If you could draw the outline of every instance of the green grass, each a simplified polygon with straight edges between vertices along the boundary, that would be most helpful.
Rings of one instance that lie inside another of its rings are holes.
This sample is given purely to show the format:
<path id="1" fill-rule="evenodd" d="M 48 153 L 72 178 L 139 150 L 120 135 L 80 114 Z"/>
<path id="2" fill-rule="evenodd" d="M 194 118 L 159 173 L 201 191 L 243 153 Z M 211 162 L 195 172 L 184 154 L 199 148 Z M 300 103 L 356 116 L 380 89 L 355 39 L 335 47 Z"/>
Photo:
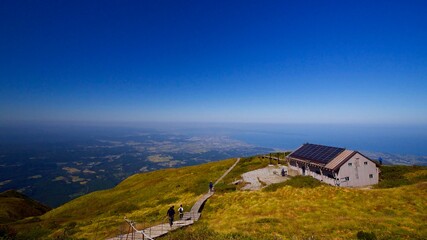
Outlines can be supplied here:
<path id="1" fill-rule="evenodd" d="M 206 204 L 201 223 L 207 226 L 219 236 L 223 236 L 234 233 L 249 236 L 261 235 L 263 239 L 271 238 L 292 239 L 396 239 L 427 239 L 427 233 L 426 223 L 427 217 L 427 190 L 426 167 L 385 166 L 382 178 L 382 182 L 394 183 L 392 187 L 371 190 L 363 189 L 340 188 L 324 184 L 310 177 L 296 176 L 285 182 L 271 185 L 260 191 L 253 192 L 239 191 L 216 195 Z M 400 179 L 405 179 L 404 185 Z"/>
<path id="2" fill-rule="evenodd" d="M 313 236 L 317 239 L 355 239 L 358 231 L 372 232 L 381 239 L 422 239 L 427 237 L 427 230 L 425 226 L 427 204 L 425 200 L 427 193 L 427 183 L 418 183 L 413 185 L 395 188 L 369 190 L 349 189 L 323 185 L 313 188 L 300 188 L 285 186 L 273 192 L 262 191 L 252 192 L 241 191 L 214 196 L 206 205 L 201 222 L 220 234 L 239 233 L 247 235 L 258 234 L 271 238 L 278 236 L 285 239 L 306 238 Z"/>
<path id="3" fill-rule="evenodd" d="M 255 221 L 255 222 L 259 224 L 271 224 L 280 223 L 280 220 L 276 218 L 260 218 Z"/>
<path id="4" fill-rule="evenodd" d="M 264 188 L 263 191 L 267 192 L 271 192 L 276 191 L 276 190 L 286 186 L 289 186 L 297 188 L 313 188 L 321 186 L 325 184 L 309 176 L 296 176 L 284 182 L 280 183 L 272 184 Z"/>
<path id="5" fill-rule="evenodd" d="M 271 153 L 272 158 L 273 157 L 277 157 L 281 159 L 283 159 L 292 152 L 287 151 L 289 152 L 277 152 Z M 269 156 L 269 154 L 266 155 Z"/>
<path id="6" fill-rule="evenodd" d="M 380 167 L 381 172 L 380 177 L 381 175 L 380 181 L 376 188 L 391 188 L 396 187 L 413 184 L 422 181 L 427 181 L 427 167 L 419 166 L 392 166 L 384 165 Z"/>
<path id="7" fill-rule="evenodd" d="M 257 240 L 261 239 L 266 240 L 276 240 L 277 238 L 268 237 L 262 234 L 253 234 L 249 235 L 244 233 L 239 233 L 235 232 L 231 233 L 223 233 L 217 232 L 210 228 L 205 224 L 197 224 L 187 228 L 178 230 L 167 235 L 159 239 L 170 240 L 228 240 Z"/>
<path id="8" fill-rule="evenodd" d="M 34 200 L 33 200 L 26 196 L 13 190 L 9 190 L 0 194 L 0 224 L 12 222 L 28 217 L 41 215 L 50 210 L 50 208 Z"/>
<path id="9" fill-rule="evenodd" d="M 189 210 L 202 194 L 207 193 L 210 180 L 215 181 L 234 163 L 235 159 L 189 167 L 174 169 L 166 169 L 148 173 L 134 175 L 128 178 L 112 189 L 90 193 L 67 203 L 41 216 L 37 222 L 27 219 L 15 223 L 13 227 L 20 232 L 25 232 L 26 229 L 39 228 L 43 230 L 43 237 L 59 238 L 68 237 L 92 239 L 96 238 L 103 239 L 120 234 L 120 228 L 124 222 L 123 217 L 125 216 L 145 226 L 161 223 L 165 219 L 166 213 L 170 205 L 178 206 L 182 203 L 185 210 Z"/>
<path id="10" fill-rule="evenodd" d="M 242 158 L 240 163 L 215 187 L 216 193 L 206 203 L 200 221 L 193 225 L 168 235 L 164 239 L 214 240 L 239 239 L 354 239 L 374 236 L 378 239 L 426 239 L 427 204 L 425 200 L 427 196 L 426 168 L 393 166 L 389 168 L 382 167 L 382 182 L 400 182 L 392 187 L 367 190 L 342 188 L 326 185 L 310 177 L 295 177 L 284 183 L 271 185 L 260 191 L 238 191 L 241 186 L 229 184 L 239 178 L 242 173 L 268 166 L 268 159 L 261 159 L 257 157 Z M 76 199 L 37 218 L 27 218 L 11 226 L 22 234 L 26 233 L 38 236 L 63 239 L 68 238 L 102 239 L 118 235 L 125 216 L 139 223 L 138 228 L 155 224 L 163 220 L 170 205 L 183 204 L 185 210 L 189 210 L 196 200 L 208 190 L 209 181 L 215 181 L 234 163 L 235 159 L 176 169 L 168 169 L 131 176 L 113 189 L 95 192 Z M 27 229 L 41 229 L 32 233 Z M 395 178 L 405 180 L 404 184 Z"/>

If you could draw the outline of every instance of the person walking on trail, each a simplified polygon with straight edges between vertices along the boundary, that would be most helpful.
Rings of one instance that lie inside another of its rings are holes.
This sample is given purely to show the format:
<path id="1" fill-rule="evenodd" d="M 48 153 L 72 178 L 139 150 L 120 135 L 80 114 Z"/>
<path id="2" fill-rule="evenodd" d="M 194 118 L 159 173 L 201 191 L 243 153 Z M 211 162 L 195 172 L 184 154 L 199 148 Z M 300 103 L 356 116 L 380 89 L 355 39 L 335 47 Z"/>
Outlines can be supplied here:
<path id="1" fill-rule="evenodd" d="M 172 227 L 174 219 L 175 212 L 174 207 L 175 206 L 171 206 L 167 212 L 167 216 L 169 217 L 169 223 L 171 227 Z"/>
<path id="2" fill-rule="evenodd" d="M 210 181 L 209 186 L 209 191 L 212 192 L 213 192 L 213 185 L 212 181 Z"/>
<path id="3" fill-rule="evenodd" d="M 182 206 L 182 204 L 181 204 L 179 209 L 178 209 L 180 220 L 182 220 L 184 214 L 184 210 Z"/>

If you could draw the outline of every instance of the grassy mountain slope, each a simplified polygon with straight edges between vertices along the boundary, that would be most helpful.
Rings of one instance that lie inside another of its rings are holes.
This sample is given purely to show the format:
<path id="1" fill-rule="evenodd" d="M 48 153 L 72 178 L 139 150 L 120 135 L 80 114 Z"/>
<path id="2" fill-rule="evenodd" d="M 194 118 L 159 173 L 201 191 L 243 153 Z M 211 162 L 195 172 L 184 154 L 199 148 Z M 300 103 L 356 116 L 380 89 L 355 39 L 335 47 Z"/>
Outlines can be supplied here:
<path id="1" fill-rule="evenodd" d="M 50 210 L 50 208 L 14 190 L 11 190 L 0 193 L 0 224 L 12 222 L 32 216 L 36 216 L 41 215 L 45 213 Z"/>
<path id="2" fill-rule="evenodd" d="M 200 221 L 194 225 L 170 234 L 166 239 L 276 239 L 304 239 L 312 236 L 316 239 L 354 239 L 359 231 L 372 232 L 380 239 L 425 239 L 427 235 L 426 229 L 427 211 L 427 168 L 417 168 L 405 167 L 397 173 L 391 168 L 384 171 L 394 172 L 394 176 L 403 179 L 390 188 L 381 188 L 368 190 L 341 188 L 320 184 L 306 177 L 293 178 L 285 184 L 279 184 L 262 191 L 250 192 L 236 191 L 240 186 L 227 184 L 237 179 L 242 173 L 266 166 L 269 161 L 254 157 L 243 159 L 216 188 L 216 194 L 207 202 Z M 164 218 L 169 206 L 182 204 L 187 211 L 199 197 L 207 191 L 208 182 L 216 180 L 234 163 L 234 159 L 190 167 L 163 170 L 131 176 L 113 189 L 96 192 L 83 196 L 59 207 L 38 218 L 29 218 L 12 225 L 19 232 L 30 229 L 39 229 L 38 232 L 26 231 L 20 235 L 23 240 L 32 236 L 68 237 L 92 239 L 104 239 L 119 234 L 125 216 L 140 223 L 139 228 L 161 222 Z M 383 182 L 393 180 L 384 178 Z"/>
<path id="3" fill-rule="evenodd" d="M 279 189 L 273 192 L 239 192 L 215 196 L 206 206 L 203 220 L 211 229 L 221 233 L 246 233 L 250 235 L 271 236 L 285 236 L 289 238 L 296 236 L 307 238 L 314 236 L 321 239 L 327 239 L 331 237 L 350 239 L 355 236 L 358 231 L 365 231 L 374 232 L 377 236 L 415 239 L 427 236 L 427 230 L 425 225 L 427 205 L 425 199 L 427 191 L 427 182 L 396 189 L 378 190 L 363 190 L 339 188 L 328 186 L 321 186 L 314 188 L 295 188 L 288 186 Z"/>
<path id="4" fill-rule="evenodd" d="M 399 166 L 383 166 L 384 177 L 376 189 L 362 189 L 340 188 L 322 184 L 309 177 L 296 177 L 284 183 L 273 185 L 262 191 L 250 192 L 237 191 L 214 196 L 207 203 L 203 213 L 203 217 L 198 225 L 180 232 L 174 233 L 175 237 L 170 239 L 179 239 L 183 236 L 193 235 L 194 239 L 204 235 L 204 239 L 323 239 L 355 239 L 359 231 L 374 233 L 378 239 L 427 239 L 427 167 Z"/>
<path id="5" fill-rule="evenodd" d="M 128 226 L 122 226 L 124 216 L 146 225 L 158 223 L 165 219 L 166 212 L 170 205 L 176 205 L 183 204 L 184 209 L 189 210 L 199 197 L 208 190 L 209 181 L 218 179 L 236 160 L 231 159 L 218 162 L 189 167 L 174 169 L 166 169 L 148 173 L 134 175 L 128 178 L 112 189 L 90 193 L 63 205 L 38 218 L 26 219 L 12 226 L 19 232 L 25 229 L 43 229 L 43 232 L 26 232 L 21 238 L 29 238 L 33 236 L 70 237 L 92 239 L 102 239 L 120 234 L 120 228 Z"/>

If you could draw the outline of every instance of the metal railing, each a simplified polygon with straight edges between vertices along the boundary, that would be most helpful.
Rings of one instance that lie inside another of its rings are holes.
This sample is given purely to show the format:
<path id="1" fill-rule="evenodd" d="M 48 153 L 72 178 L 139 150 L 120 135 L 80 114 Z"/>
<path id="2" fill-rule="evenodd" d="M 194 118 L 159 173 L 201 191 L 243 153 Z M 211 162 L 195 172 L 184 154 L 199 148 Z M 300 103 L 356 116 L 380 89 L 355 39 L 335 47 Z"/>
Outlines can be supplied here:
<path id="1" fill-rule="evenodd" d="M 145 222 L 143 222 L 143 230 L 138 230 L 135 226 L 136 222 L 126 218 L 125 215 L 124 219 L 129 226 L 127 234 L 120 234 L 120 240 L 125 240 L 123 239 L 126 235 L 126 240 L 128 240 L 130 234 L 132 240 L 137 234 L 141 234 L 143 240 L 147 239 L 150 240 L 155 240 L 150 236 L 153 236 L 152 229 L 159 225 L 148 227 L 150 228 L 145 228 Z M 200 208 L 205 201 L 214 194 L 214 191 L 210 191 L 206 194 L 194 204 L 190 212 L 183 213 L 191 216 L 188 218 L 181 220 L 173 222 L 182 222 L 179 224 L 183 224 L 182 221 L 192 221 L 184 225 L 189 225 L 197 221 L 200 216 Z M 166 234 L 170 230 L 174 230 L 179 227 L 174 228 L 172 226 L 166 230 L 163 228 L 169 224 L 169 220 L 167 215 L 166 217 L 162 219 L 160 226 L 161 235 Z M 239 162 L 241 158 L 238 158 L 234 164 L 213 184 L 214 186 L 226 176 Z M 203 202 L 199 207 L 197 205 L 199 201 Z M 197 212 L 192 210 L 197 206 Z"/>
<path id="2" fill-rule="evenodd" d="M 145 230 L 138 230 L 135 226 L 135 222 L 134 222 L 130 220 L 125 217 L 124 218 L 124 219 L 129 225 L 133 230 L 130 234 L 131 234 L 131 239 L 133 240 L 134 238 L 134 234 L 141 234 L 142 238 L 143 239 L 147 238 L 149 240 L 154 240 L 154 239 L 147 235 L 144 231 Z M 128 240 L 129 234 L 129 232 L 126 236 L 126 240 Z M 131 230 L 130 228 L 129 230 Z"/>

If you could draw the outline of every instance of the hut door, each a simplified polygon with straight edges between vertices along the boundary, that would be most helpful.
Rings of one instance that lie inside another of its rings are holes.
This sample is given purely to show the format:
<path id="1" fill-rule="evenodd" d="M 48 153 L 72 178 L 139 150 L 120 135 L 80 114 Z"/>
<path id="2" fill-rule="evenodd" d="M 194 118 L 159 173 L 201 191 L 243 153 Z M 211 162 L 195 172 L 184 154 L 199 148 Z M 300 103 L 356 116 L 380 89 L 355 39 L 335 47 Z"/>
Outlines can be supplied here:
<path id="1" fill-rule="evenodd" d="M 306 170 L 305 166 L 302 166 L 302 175 L 305 176 L 305 170 Z"/>

